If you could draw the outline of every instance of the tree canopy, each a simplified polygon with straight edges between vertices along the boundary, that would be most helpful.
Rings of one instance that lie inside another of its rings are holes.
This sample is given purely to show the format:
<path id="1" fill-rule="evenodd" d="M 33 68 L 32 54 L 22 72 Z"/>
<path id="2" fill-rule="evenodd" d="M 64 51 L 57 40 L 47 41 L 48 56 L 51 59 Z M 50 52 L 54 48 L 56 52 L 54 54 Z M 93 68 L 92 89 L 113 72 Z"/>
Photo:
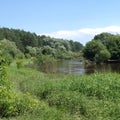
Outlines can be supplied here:
<path id="1" fill-rule="evenodd" d="M 83 56 L 87 59 L 91 61 L 94 61 L 100 63 L 98 62 L 103 62 L 107 61 L 110 57 L 110 53 L 109 52 L 106 48 L 102 43 L 101 41 L 97 41 L 91 40 L 93 41 L 88 42 L 85 47 L 83 51 Z"/>
<path id="2" fill-rule="evenodd" d="M 29 46 L 34 47 L 41 48 L 45 46 L 48 46 L 53 49 L 59 49 L 60 46 L 64 47 L 66 51 L 79 52 L 81 49 L 82 51 L 83 45 L 80 43 L 75 41 L 69 40 L 71 41 L 67 40 L 60 39 L 54 38 L 52 38 L 48 36 L 42 35 L 41 36 L 34 33 L 23 31 L 25 30 L 14 29 L 4 28 L 0 28 L 0 40 L 6 39 L 10 41 L 15 42 L 15 43 L 19 50 L 20 49 L 23 53 L 27 53 L 29 52 L 28 47 Z"/>
<path id="3" fill-rule="evenodd" d="M 97 35 L 96 35 L 93 40 L 96 41 L 101 41 L 110 53 L 111 54 L 111 58 L 109 59 L 116 60 L 120 60 L 120 35 L 118 34 L 114 35 L 109 33 L 102 33 Z"/>

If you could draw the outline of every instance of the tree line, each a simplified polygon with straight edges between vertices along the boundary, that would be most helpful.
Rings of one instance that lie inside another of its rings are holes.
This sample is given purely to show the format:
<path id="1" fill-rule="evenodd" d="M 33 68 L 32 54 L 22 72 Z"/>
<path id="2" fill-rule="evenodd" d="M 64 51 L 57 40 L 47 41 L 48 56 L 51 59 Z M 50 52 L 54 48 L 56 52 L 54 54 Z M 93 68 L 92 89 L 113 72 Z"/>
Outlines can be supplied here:
<path id="1" fill-rule="evenodd" d="M 98 63 L 103 62 L 110 60 L 120 61 L 120 35 L 118 34 L 115 35 L 110 33 L 103 33 L 93 36 L 95 37 L 84 46 L 80 43 L 76 41 L 71 40 L 67 40 L 63 39 L 52 38 L 48 36 L 42 35 L 38 35 L 35 33 L 27 32 L 23 30 L 18 29 L 0 28 L 0 41 L 3 45 L 2 44 L 5 53 L 8 57 L 10 62 L 15 58 L 22 58 L 23 56 L 30 57 L 35 57 L 42 54 L 43 55 L 48 55 L 55 58 L 59 58 L 62 59 L 67 58 L 71 58 L 71 56 L 74 56 L 73 53 L 80 53 L 80 55 L 82 50 L 83 54 L 83 57 L 87 59 L 88 60 L 93 61 Z"/>
<path id="2" fill-rule="evenodd" d="M 120 35 L 118 34 L 115 35 L 110 33 L 100 33 L 102 34 L 95 35 L 93 39 L 87 43 L 83 51 L 83 56 L 87 59 L 91 61 L 94 61 L 98 63 L 103 62 L 107 62 L 108 60 L 119 61 L 120 61 Z"/>
<path id="3" fill-rule="evenodd" d="M 52 50 L 59 49 L 63 49 L 61 50 L 76 52 L 81 50 L 83 46 L 82 44 L 76 41 L 69 40 L 69 41 L 67 40 L 52 38 L 48 36 L 42 35 L 38 35 L 34 33 L 23 31 L 25 30 L 14 29 L 4 28 L 0 28 L 0 40 L 6 39 L 7 40 L 14 42 L 19 49 L 20 50 L 24 53 L 28 53 L 28 52 L 31 47 L 35 49 L 36 48 L 34 47 L 39 48 L 47 46 L 45 49 L 54 49 Z M 48 47 L 49 46 L 49 48 Z"/>

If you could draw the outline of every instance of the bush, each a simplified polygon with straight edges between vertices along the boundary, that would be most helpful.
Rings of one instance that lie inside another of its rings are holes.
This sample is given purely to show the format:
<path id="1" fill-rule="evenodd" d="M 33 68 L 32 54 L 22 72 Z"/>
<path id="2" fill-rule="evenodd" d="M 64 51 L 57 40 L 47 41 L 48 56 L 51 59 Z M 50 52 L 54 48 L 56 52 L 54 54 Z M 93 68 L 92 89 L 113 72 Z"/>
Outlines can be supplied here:
<path id="1" fill-rule="evenodd" d="M 16 113 L 16 108 L 14 102 L 15 104 L 15 95 L 9 90 L 8 89 L 6 86 L 0 86 L 0 112 L 1 110 L 0 115 L 1 117 L 15 115 Z"/>
<path id="2" fill-rule="evenodd" d="M 14 116 L 25 113 L 25 112 L 32 111 L 37 107 L 39 106 L 39 102 L 35 99 L 34 99 L 28 94 L 16 94 L 12 92 L 14 91 L 10 90 L 9 90 L 5 87 L 1 87 L 0 90 L 0 112 L 1 110 L 0 115 L 0 117 L 7 117 Z"/>
<path id="3" fill-rule="evenodd" d="M 23 64 L 23 60 L 21 59 L 17 59 L 16 62 L 17 68 L 20 68 L 24 66 Z"/>
<path id="4" fill-rule="evenodd" d="M 36 67 L 44 72 L 48 72 L 52 65 L 53 66 L 54 66 L 56 61 L 54 58 L 48 55 L 44 55 L 40 54 L 41 55 L 38 55 L 34 61 L 34 64 L 38 65 Z"/>
<path id="5" fill-rule="evenodd" d="M 24 94 L 18 94 L 16 97 L 15 102 L 16 106 L 16 110 L 17 114 L 26 113 L 24 112 L 32 111 L 38 107 L 39 107 L 40 103 L 37 99 L 35 99 L 28 93 Z"/>
<path id="6" fill-rule="evenodd" d="M 6 58 L 3 53 L 1 49 L 0 52 L 0 57 L 1 55 L 0 60 L 0 117 L 5 117 L 17 115 L 21 113 L 23 113 L 29 110 L 32 110 L 38 106 L 39 102 L 31 97 L 29 94 L 15 94 L 13 91 L 12 84 L 8 79 L 6 69 L 7 64 L 6 59 Z M 20 68 L 21 62 L 17 65 L 19 65 Z"/>

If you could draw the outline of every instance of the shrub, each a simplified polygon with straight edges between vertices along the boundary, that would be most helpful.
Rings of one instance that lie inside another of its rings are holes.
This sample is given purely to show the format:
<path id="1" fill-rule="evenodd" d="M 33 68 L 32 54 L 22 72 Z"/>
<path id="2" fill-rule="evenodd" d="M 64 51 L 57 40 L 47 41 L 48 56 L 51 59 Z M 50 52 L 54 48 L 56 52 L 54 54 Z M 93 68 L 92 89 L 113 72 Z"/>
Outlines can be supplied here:
<path id="1" fill-rule="evenodd" d="M 6 58 L 1 49 L 0 50 L 0 57 L 1 55 L 0 60 L 0 117 L 5 117 L 17 115 L 21 113 L 23 113 L 29 110 L 32 110 L 37 107 L 39 103 L 38 101 L 34 99 L 28 94 L 20 95 L 22 94 L 17 94 L 13 92 L 12 83 L 8 80 L 6 68 L 7 65 Z"/>
<path id="2" fill-rule="evenodd" d="M 39 106 L 39 102 L 35 99 L 34 99 L 28 94 L 16 94 L 12 92 L 14 91 L 10 90 L 9 90 L 5 87 L 1 87 L 0 90 L 0 112 L 1 110 L 0 115 L 1 117 L 5 117 L 14 116 L 25 113 L 25 112 L 32 111 Z"/>
<path id="3" fill-rule="evenodd" d="M 15 115 L 16 113 L 16 108 L 14 102 L 15 104 L 15 95 L 5 86 L 0 86 L 0 115 L 1 117 Z"/>
<path id="4" fill-rule="evenodd" d="M 23 64 L 23 60 L 21 59 L 17 59 L 16 62 L 17 68 L 20 68 L 24 66 Z"/>
<path id="5" fill-rule="evenodd" d="M 52 65 L 53 66 L 54 66 L 56 61 L 54 58 L 48 55 L 44 55 L 40 54 L 41 55 L 38 55 L 34 61 L 34 63 L 38 66 L 36 67 L 44 72 L 48 72 Z"/>

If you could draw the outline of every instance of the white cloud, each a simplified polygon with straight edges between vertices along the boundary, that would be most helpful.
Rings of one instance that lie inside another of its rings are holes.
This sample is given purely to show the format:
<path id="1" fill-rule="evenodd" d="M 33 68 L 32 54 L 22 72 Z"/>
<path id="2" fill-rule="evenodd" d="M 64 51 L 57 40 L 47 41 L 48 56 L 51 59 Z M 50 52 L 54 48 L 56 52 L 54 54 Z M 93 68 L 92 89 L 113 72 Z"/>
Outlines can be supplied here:
<path id="1" fill-rule="evenodd" d="M 107 32 L 115 34 L 118 33 L 116 34 L 120 34 L 120 26 L 107 26 L 109 27 L 97 28 L 84 28 L 76 30 L 71 31 L 67 30 L 63 30 L 55 32 L 49 33 L 42 33 L 45 35 L 57 38 L 61 38 L 71 40 L 78 41 L 85 45 L 85 43 L 91 40 L 94 36 L 103 32 Z"/>
<path id="2" fill-rule="evenodd" d="M 108 26 L 110 27 L 98 28 L 88 28 L 80 29 L 79 32 L 82 33 L 91 35 L 95 35 L 103 32 L 116 33 L 120 33 L 120 26 Z"/>

